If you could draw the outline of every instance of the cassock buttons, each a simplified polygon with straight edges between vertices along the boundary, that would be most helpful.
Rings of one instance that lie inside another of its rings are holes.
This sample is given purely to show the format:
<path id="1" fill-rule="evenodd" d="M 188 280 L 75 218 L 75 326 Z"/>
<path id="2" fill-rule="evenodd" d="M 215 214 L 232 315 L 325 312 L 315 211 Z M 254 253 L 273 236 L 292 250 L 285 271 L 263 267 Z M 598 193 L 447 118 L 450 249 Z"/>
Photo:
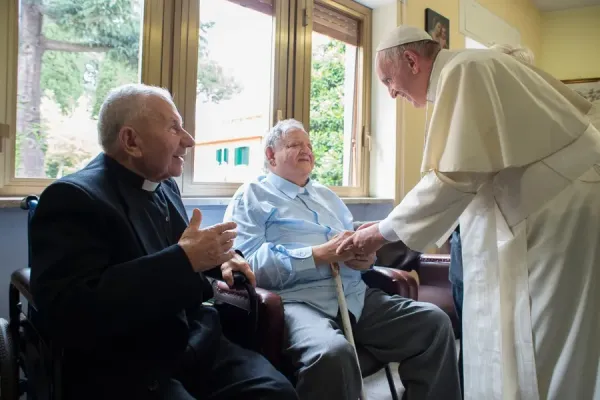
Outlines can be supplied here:
<path id="1" fill-rule="evenodd" d="M 170 218 L 169 220 L 169 216 L 166 216 L 165 221 L 168 222 L 169 222 Z"/>

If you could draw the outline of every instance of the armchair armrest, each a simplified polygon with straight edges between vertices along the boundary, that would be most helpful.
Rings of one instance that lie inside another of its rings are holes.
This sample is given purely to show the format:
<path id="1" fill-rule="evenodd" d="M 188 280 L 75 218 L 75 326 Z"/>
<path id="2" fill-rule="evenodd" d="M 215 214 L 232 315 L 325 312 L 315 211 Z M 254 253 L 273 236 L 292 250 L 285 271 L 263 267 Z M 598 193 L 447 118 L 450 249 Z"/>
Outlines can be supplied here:
<path id="1" fill-rule="evenodd" d="M 412 299 L 417 300 L 418 296 L 418 285 L 414 278 L 410 274 L 405 271 L 389 268 L 376 266 L 371 270 L 364 273 L 363 278 L 364 282 L 371 288 L 378 288 L 391 295 L 395 295 L 395 294 Z"/>
<path id="2" fill-rule="evenodd" d="M 449 277 L 450 255 L 446 254 L 421 254 L 420 259 L 420 266 L 419 277 L 422 285 L 427 285 L 443 287 L 450 287 Z"/>
<path id="3" fill-rule="evenodd" d="M 245 347 L 253 349 L 263 355 L 278 369 L 282 364 L 281 355 L 284 333 L 284 317 L 283 304 L 280 296 L 274 293 L 260 288 L 244 289 L 229 288 L 224 281 L 213 281 L 213 288 L 215 305 L 219 311 L 224 333 L 229 339 Z M 245 326 L 244 320 L 249 323 L 254 324 L 256 330 L 252 332 L 248 329 L 239 329 Z M 253 297 L 257 305 L 253 307 Z"/>

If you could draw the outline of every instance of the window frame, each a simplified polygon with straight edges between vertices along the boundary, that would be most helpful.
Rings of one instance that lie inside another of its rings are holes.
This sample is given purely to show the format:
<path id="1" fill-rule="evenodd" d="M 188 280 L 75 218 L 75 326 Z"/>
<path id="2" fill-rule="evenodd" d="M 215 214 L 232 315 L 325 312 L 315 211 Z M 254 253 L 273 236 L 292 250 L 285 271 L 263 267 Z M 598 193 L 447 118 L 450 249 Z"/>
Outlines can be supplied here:
<path id="1" fill-rule="evenodd" d="M 358 46 L 356 96 L 354 123 L 357 151 L 357 165 L 353 170 L 356 186 L 331 187 L 340 197 L 360 197 L 368 195 L 371 103 L 371 38 L 372 10 L 351 0 L 273 0 L 274 18 L 273 68 L 272 72 L 273 86 L 271 114 L 270 119 L 273 124 L 282 119 L 293 118 L 308 122 L 312 44 L 312 11 L 315 1 L 360 20 L 360 42 Z M 198 48 L 199 40 L 200 4 L 198 0 L 144 0 L 144 10 L 140 51 L 140 82 L 163 87 L 171 91 L 175 103 L 183 118 L 185 126 L 191 133 L 195 132 L 195 114 Z M 0 67 L 0 83 L 6 80 L 5 89 L 0 89 L 0 196 L 21 196 L 33 193 L 40 194 L 55 179 L 16 178 L 14 161 L 16 149 L 16 122 L 18 43 L 18 0 L 0 0 L 0 23 L 0 34 L 7 33 L 0 41 L 0 58 L 8 61 Z M 242 183 L 213 183 L 193 182 L 194 151 L 189 151 L 185 159 L 184 173 L 176 179 L 184 197 L 231 197 Z M 1 135 L 7 131 L 7 138 Z"/>
<path id="2" fill-rule="evenodd" d="M 18 47 L 19 48 L 18 0 L 0 0 L 0 15 L 5 15 L 8 22 L 6 26 L 6 46 L 0 45 L 0 59 L 6 59 L 6 81 L 5 90 L 0 90 L 0 123 L 8 124 L 8 138 L 0 138 L 3 142 L 0 154 L 0 196 L 22 196 L 33 193 L 39 194 L 55 179 L 33 178 L 15 178 L 16 136 Z M 144 0 L 142 31 L 140 37 L 141 42 L 140 51 L 140 82 L 169 88 L 169 79 L 171 54 L 171 31 L 173 10 L 181 0 Z M 4 117 L 1 110 L 6 110 Z"/>
<path id="3" fill-rule="evenodd" d="M 301 54 L 296 60 L 296 70 L 301 72 L 296 74 L 295 88 L 304 88 L 295 92 L 294 114 L 300 121 L 310 121 L 310 101 L 312 56 L 313 9 L 315 3 L 319 3 L 329 8 L 347 15 L 359 21 L 359 44 L 357 48 L 357 58 L 355 90 L 356 100 L 355 104 L 353 125 L 354 129 L 353 135 L 356 139 L 356 164 L 351 171 L 354 175 L 355 186 L 329 186 L 339 197 L 363 197 L 369 195 L 369 174 L 371 103 L 372 45 L 372 9 L 350 0 L 303 0 L 306 12 L 306 18 L 299 17 L 298 24 L 299 28 L 297 46 Z M 305 123 L 305 127 L 309 131 L 309 123 Z"/>
<path id="4" fill-rule="evenodd" d="M 186 130 L 196 138 L 195 116 L 196 98 L 197 62 L 198 56 L 200 13 L 200 2 L 196 0 L 181 0 L 188 5 L 187 12 L 175 17 L 175 25 L 180 27 L 181 35 L 175 38 L 175 47 L 178 51 L 173 56 L 174 65 L 186 65 L 185 70 L 175 70 L 173 76 L 173 93 L 175 102 L 182 116 Z M 270 119 L 273 123 L 289 115 L 288 104 L 291 89 L 287 83 L 289 77 L 293 72 L 288 61 L 291 53 L 289 38 L 290 34 L 289 14 L 295 8 L 296 0 L 273 0 L 274 13 L 273 18 L 273 57 L 274 65 L 272 71 L 273 86 Z M 194 182 L 194 174 L 195 151 L 190 149 L 185 158 L 184 171 L 179 180 L 183 197 L 231 197 L 243 183 L 219 182 Z"/>

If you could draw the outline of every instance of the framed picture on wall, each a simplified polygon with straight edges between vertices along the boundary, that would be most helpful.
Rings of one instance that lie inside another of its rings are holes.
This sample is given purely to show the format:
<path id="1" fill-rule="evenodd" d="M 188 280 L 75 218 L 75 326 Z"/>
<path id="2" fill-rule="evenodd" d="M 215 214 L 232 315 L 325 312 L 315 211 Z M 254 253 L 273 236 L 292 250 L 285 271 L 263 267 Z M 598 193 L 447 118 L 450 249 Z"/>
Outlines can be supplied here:
<path id="1" fill-rule="evenodd" d="M 589 101 L 594 102 L 600 103 L 600 77 L 598 78 L 579 79 L 573 80 L 563 80 L 562 82 L 578 93 Z"/>
<path id="2" fill-rule="evenodd" d="M 425 29 L 432 37 L 436 41 L 440 43 L 441 47 L 445 49 L 449 49 L 450 37 L 450 23 L 449 19 L 429 8 L 426 8 L 425 13 Z"/>

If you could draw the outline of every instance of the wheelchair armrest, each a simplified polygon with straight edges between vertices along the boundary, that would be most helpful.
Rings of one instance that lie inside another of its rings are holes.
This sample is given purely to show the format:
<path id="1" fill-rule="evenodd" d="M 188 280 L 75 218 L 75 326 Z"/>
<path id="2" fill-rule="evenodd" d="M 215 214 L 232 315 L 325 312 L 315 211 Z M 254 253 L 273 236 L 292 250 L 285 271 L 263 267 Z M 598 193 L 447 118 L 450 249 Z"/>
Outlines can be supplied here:
<path id="1" fill-rule="evenodd" d="M 239 329 L 239 321 L 229 321 L 240 313 L 232 312 L 231 307 L 240 310 L 249 315 L 251 319 L 256 321 L 256 328 L 253 349 L 257 351 L 264 356 L 277 368 L 281 366 L 281 350 L 283 345 L 284 329 L 284 317 L 283 304 L 279 295 L 261 288 L 252 288 L 252 290 L 242 290 L 235 288 L 230 288 L 224 281 L 213 281 L 213 288 L 215 303 L 226 306 L 218 307 L 224 325 L 230 325 L 242 334 L 249 334 Z M 256 298 L 256 319 L 252 317 L 253 311 L 252 298 Z M 224 326 L 225 330 L 229 327 Z"/>
<path id="2" fill-rule="evenodd" d="M 31 271 L 30 268 L 23 268 L 13 272 L 11 275 L 11 283 L 19 292 L 19 293 L 25 297 L 30 305 L 34 306 L 33 297 L 30 290 L 30 275 Z"/>
<path id="3" fill-rule="evenodd" d="M 390 295 L 398 295 L 415 300 L 418 298 L 418 285 L 414 278 L 409 273 L 405 271 L 383 267 L 376 266 L 372 270 L 368 271 L 363 274 L 363 279 L 367 285 L 372 288 L 378 288 Z"/>

